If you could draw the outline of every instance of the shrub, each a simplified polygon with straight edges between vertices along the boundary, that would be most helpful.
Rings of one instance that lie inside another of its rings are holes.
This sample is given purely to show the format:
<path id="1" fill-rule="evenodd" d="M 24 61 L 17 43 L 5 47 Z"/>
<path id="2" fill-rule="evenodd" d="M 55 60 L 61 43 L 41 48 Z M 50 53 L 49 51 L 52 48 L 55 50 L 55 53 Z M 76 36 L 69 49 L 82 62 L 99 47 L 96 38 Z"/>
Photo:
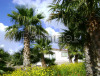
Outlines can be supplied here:
<path id="1" fill-rule="evenodd" d="M 10 74 L 5 74 L 2 76 L 86 76 L 85 66 L 84 63 L 73 63 L 75 64 L 72 63 L 67 65 L 65 64 L 60 65 L 56 65 L 49 67 L 45 68 L 39 67 L 27 68 L 27 70 L 18 69 L 13 72 Z"/>

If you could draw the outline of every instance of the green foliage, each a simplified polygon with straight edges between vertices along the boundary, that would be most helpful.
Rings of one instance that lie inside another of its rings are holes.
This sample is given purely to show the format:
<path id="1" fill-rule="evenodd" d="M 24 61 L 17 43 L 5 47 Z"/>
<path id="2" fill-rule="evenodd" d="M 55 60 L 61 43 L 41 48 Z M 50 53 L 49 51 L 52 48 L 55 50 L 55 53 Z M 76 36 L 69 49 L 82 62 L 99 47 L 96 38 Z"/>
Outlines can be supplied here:
<path id="1" fill-rule="evenodd" d="M 11 63 L 15 65 L 13 66 L 18 65 L 23 65 L 23 54 L 18 52 L 19 53 L 14 53 L 16 54 L 12 55 Z"/>
<path id="2" fill-rule="evenodd" d="M 13 64 L 15 65 L 13 66 L 17 65 L 23 65 L 23 50 L 23 49 L 19 51 L 21 52 L 18 52 L 11 56 L 11 60 L 9 61 Z M 39 62 L 41 58 L 41 53 L 39 53 L 36 49 L 32 48 L 30 50 L 31 53 L 30 58 L 31 63 L 34 63 L 32 64 Z M 54 60 L 55 62 L 55 59 L 51 59 L 45 58 L 46 63 L 48 66 L 55 65 Z"/>
<path id="3" fill-rule="evenodd" d="M 5 52 L 1 47 L 0 50 L 0 58 L 5 61 L 8 61 L 9 55 L 10 57 L 9 53 Z"/>
<path id="4" fill-rule="evenodd" d="M 2 70 L 0 70 L 0 74 L 4 74 L 5 72 Z"/>
<path id="5" fill-rule="evenodd" d="M 85 37 L 84 40 L 82 36 L 83 36 L 85 35 L 80 32 L 75 32 L 79 30 L 77 29 L 75 29 L 75 27 L 72 28 L 71 28 L 68 30 L 63 30 L 65 31 L 61 33 L 61 37 L 59 37 L 59 45 L 60 49 L 64 48 L 65 50 L 67 48 L 68 49 L 68 53 L 70 58 L 75 57 L 73 56 L 78 55 L 78 59 L 82 58 L 80 59 L 82 59 L 84 54 L 84 51 L 83 46 L 84 48 Z"/>
<path id="6" fill-rule="evenodd" d="M 86 76 L 85 66 L 84 63 L 77 63 L 73 64 L 65 64 L 53 66 L 45 68 L 39 67 L 35 67 L 29 68 L 28 67 L 26 71 L 24 71 L 20 69 L 19 69 L 15 71 L 11 73 L 13 74 L 4 74 L 4 76 Z"/>
<path id="7" fill-rule="evenodd" d="M 39 35 L 46 33 L 48 32 L 42 27 L 41 23 L 41 19 L 43 19 L 44 18 L 42 14 L 35 14 L 35 10 L 32 8 L 29 9 L 24 6 L 18 6 L 16 7 L 17 11 L 12 11 L 12 13 L 7 15 L 11 18 L 12 22 L 14 22 L 14 25 L 10 26 L 7 28 L 6 27 L 6 32 L 7 32 L 5 36 L 7 38 L 11 40 L 19 41 L 22 40 L 27 29 L 28 36 L 30 36 L 30 40 L 32 41 L 34 40 L 32 40 L 34 36 Z"/>
<path id="8" fill-rule="evenodd" d="M 1 69 L 6 66 L 6 62 L 8 61 L 9 55 L 6 51 L 5 53 L 4 51 L 1 47 L 0 50 L 0 69 Z"/>
<path id="9" fill-rule="evenodd" d="M 55 0 L 54 2 L 56 3 L 52 3 L 49 7 L 51 8 L 49 9 L 53 11 L 52 12 L 50 16 L 49 20 L 57 19 L 58 21 L 61 20 L 62 22 L 62 24 L 63 22 L 65 26 L 68 27 L 68 30 L 63 30 L 65 31 L 60 34 L 62 35 L 59 39 L 59 45 L 61 49 L 64 48 L 66 48 L 68 45 L 69 54 L 73 55 L 77 55 L 78 53 L 78 55 L 83 57 L 80 58 L 84 57 L 82 55 L 83 53 L 83 48 L 85 44 L 87 41 L 88 36 L 87 29 L 87 18 L 88 20 L 87 16 L 88 16 L 90 12 L 86 1 L 82 0 L 73 1 L 73 0 L 72 1 L 68 0 L 66 0 L 68 1 L 64 0 L 62 2 L 60 1 L 62 0 Z M 93 1 L 87 1 L 91 3 L 89 4 L 93 4 L 91 2 Z M 75 42 L 74 39 L 77 38 L 77 39 Z M 59 1 L 61 2 L 62 3 L 59 3 Z M 62 39 L 63 41 L 63 42 L 61 41 Z M 97 2 L 98 4 L 98 1 Z M 71 37 L 68 37 L 69 36 Z"/>
<path id="10" fill-rule="evenodd" d="M 40 39 L 35 40 L 36 44 L 34 44 L 34 49 L 38 50 L 36 51 L 37 53 L 46 54 L 53 54 L 53 52 L 51 52 L 51 48 L 52 50 L 50 42 L 51 44 L 51 41 L 49 40 L 44 38 L 40 38 Z"/>
<path id="11" fill-rule="evenodd" d="M 27 45 L 30 45 L 30 42 L 34 41 L 34 37 L 35 39 L 37 35 L 42 35 L 47 34 L 47 31 L 42 27 L 41 23 L 41 19 L 42 19 L 44 18 L 42 14 L 35 14 L 35 10 L 33 8 L 29 8 L 29 9 L 24 6 L 18 6 L 16 7 L 17 11 L 12 11 L 12 13 L 7 15 L 11 18 L 12 22 L 14 22 L 14 25 L 10 26 L 7 28 L 6 27 L 6 31 L 5 38 L 7 38 L 11 40 L 20 41 L 22 40 L 23 42 L 23 40 L 26 41 L 28 40 L 28 44 Z M 19 56 L 22 56 L 18 53 L 16 53 L 14 57 L 12 58 L 14 58 L 13 61 L 15 65 L 18 64 L 22 64 L 22 59 L 20 58 L 23 58 Z M 28 48 L 30 47 L 28 46 L 27 47 L 24 43 L 24 47 L 25 46 Z M 30 51 L 30 49 L 26 49 L 28 51 Z M 25 54 L 26 51 L 24 51 L 23 54 Z M 29 54 L 26 53 L 28 56 Z M 29 58 L 27 57 L 26 57 L 27 59 Z M 21 59 L 21 63 L 20 61 Z M 30 59 L 29 60 L 30 62 Z"/>
<path id="12" fill-rule="evenodd" d="M 41 60 L 44 59 L 45 63 L 49 66 L 54 65 L 54 63 L 55 59 L 42 58 L 44 57 L 44 54 L 49 54 L 47 55 L 51 54 L 52 56 L 53 52 L 50 50 L 52 49 L 51 46 L 51 41 L 45 38 L 41 38 L 34 41 L 36 42 L 34 45 L 34 47 L 35 51 L 33 51 L 37 54 L 40 54 L 40 58 Z"/>
<path id="13" fill-rule="evenodd" d="M 1 47 L 0 50 L 0 74 L 2 74 L 8 71 L 8 70 L 10 71 L 14 70 L 12 69 L 14 68 L 6 67 L 6 65 L 9 61 L 10 60 L 10 56 L 9 53 L 5 52 Z"/>
<path id="14" fill-rule="evenodd" d="M 52 14 L 51 15 L 49 20 L 55 19 L 59 20 L 63 20 L 62 21 L 65 25 L 66 26 L 68 27 L 69 31 L 71 31 L 77 38 L 78 36 L 79 42 L 80 45 L 82 42 L 82 46 L 81 47 L 87 46 L 89 48 L 88 52 L 89 52 L 90 59 L 89 59 L 86 57 L 87 59 L 85 60 L 90 60 L 92 62 L 90 63 L 87 62 L 87 64 L 92 65 L 92 68 L 91 66 L 87 66 L 87 70 L 88 73 L 91 70 L 89 69 L 88 68 L 89 67 L 91 67 L 93 72 L 93 75 L 97 75 L 98 74 L 97 71 L 94 70 L 99 70 L 96 67 L 97 63 L 98 63 L 100 62 L 96 61 L 98 57 L 99 59 L 100 57 L 97 53 L 94 52 L 98 52 L 95 50 L 99 48 L 99 47 L 97 43 L 96 44 L 97 40 L 95 38 L 96 35 L 99 36 L 100 26 L 99 27 L 100 21 L 100 0 L 54 0 L 55 2 L 53 5 L 52 3 L 51 10 L 53 10 Z M 60 6 L 60 10 L 59 7 L 55 7 L 59 5 Z M 76 47 L 78 47 L 78 44 L 76 44 Z M 97 46 L 98 46 L 98 48 L 94 48 Z M 70 29 L 74 29 L 74 31 L 72 30 Z M 73 44 L 70 45 L 74 46 Z M 72 36 L 71 33 L 70 35 Z M 70 43 L 65 43 L 68 44 Z"/>
<path id="15" fill-rule="evenodd" d="M 23 49 L 21 50 L 18 52 L 17 52 L 11 56 L 11 63 L 15 65 L 13 66 L 19 65 L 23 65 Z M 40 61 L 40 54 L 39 53 L 35 53 L 36 50 L 33 48 L 31 48 L 30 51 L 30 59 L 31 63 L 35 63 L 39 61 Z"/>
<path id="16" fill-rule="evenodd" d="M 46 58 L 44 59 L 47 65 L 49 66 L 56 65 L 55 63 L 55 59 L 52 59 Z"/>

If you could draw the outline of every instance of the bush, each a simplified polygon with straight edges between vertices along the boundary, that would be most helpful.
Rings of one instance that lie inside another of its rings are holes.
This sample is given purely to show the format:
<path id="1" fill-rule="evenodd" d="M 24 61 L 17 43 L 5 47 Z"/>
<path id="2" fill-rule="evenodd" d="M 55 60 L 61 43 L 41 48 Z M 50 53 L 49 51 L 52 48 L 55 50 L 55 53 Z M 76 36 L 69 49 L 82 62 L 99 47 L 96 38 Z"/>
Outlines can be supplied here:
<path id="1" fill-rule="evenodd" d="M 27 70 L 24 70 L 18 69 L 15 71 L 11 73 L 13 74 L 5 74 L 2 76 L 86 76 L 85 66 L 84 63 L 74 63 L 76 64 L 71 64 L 65 65 L 67 64 L 58 65 L 45 68 L 39 67 L 27 68 Z"/>
<path id="2" fill-rule="evenodd" d="M 48 66 L 57 65 L 55 63 L 55 59 L 53 58 L 54 59 L 45 58 L 45 61 Z"/>

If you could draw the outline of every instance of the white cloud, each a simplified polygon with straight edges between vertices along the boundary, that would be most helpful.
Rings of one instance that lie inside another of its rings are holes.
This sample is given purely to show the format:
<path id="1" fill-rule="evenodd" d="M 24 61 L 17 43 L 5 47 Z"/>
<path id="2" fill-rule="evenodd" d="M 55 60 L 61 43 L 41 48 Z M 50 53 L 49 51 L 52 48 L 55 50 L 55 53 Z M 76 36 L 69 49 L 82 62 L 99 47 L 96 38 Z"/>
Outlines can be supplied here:
<path id="1" fill-rule="evenodd" d="M 31 7 L 36 7 L 36 10 L 39 10 L 35 12 L 39 13 L 43 12 L 45 16 L 45 21 L 49 16 L 50 12 L 48 12 L 49 10 L 48 6 L 51 2 L 52 3 L 53 0 L 13 0 L 13 3 L 20 5 L 25 5 L 30 8 Z"/>
<path id="2" fill-rule="evenodd" d="M 0 48 L 4 48 L 4 50 L 10 52 L 8 53 L 13 54 L 15 52 L 19 51 L 22 47 L 21 43 L 13 41 L 11 41 L 7 39 L 5 39 L 5 35 L 6 31 L 5 33 L 5 28 L 9 26 L 6 26 L 2 23 L 0 23 Z"/>
<path id="3" fill-rule="evenodd" d="M 1 43 L 0 48 L 4 48 L 4 44 L 2 44 Z"/>
<path id="4" fill-rule="evenodd" d="M 9 27 L 2 24 L 4 23 L 0 23 L 0 31 L 5 31 L 5 28 Z"/>
<path id="5" fill-rule="evenodd" d="M 52 4 L 53 0 L 13 0 L 13 3 L 20 5 L 27 5 L 28 7 L 32 7 L 36 6 L 36 10 L 39 10 L 35 12 L 39 13 L 43 12 L 43 13 L 45 17 L 43 20 L 45 23 L 46 27 L 54 27 L 54 29 L 60 29 L 58 30 L 62 31 L 62 29 L 68 29 L 64 26 L 63 22 L 62 24 L 60 20 L 59 22 L 55 20 L 50 21 L 52 22 L 47 22 L 48 17 L 49 18 L 51 12 L 50 10 L 49 12 L 50 8 L 48 8 L 48 4 L 49 6 L 51 2 Z"/>
<path id="6" fill-rule="evenodd" d="M 45 30 L 51 35 L 59 35 L 59 32 L 57 32 L 53 29 L 51 27 L 47 27 Z"/>
<path id="7" fill-rule="evenodd" d="M 49 34 L 49 39 L 53 42 L 51 44 L 53 49 L 54 48 L 58 48 L 56 49 L 60 48 L 58 46 L 58 38 L 60 37 L 60 33 L 55 31 L 55 30 L 50 27 L 49 27 L 47 28 L 46 29 L 46 30 Z"/>
<path id="8" fill-rule="evenodd" d="M 55 29 L 59 29 L 59 32 L 62 32 L 64 28 L 65 29 L 69 29 L 63 25 L 65 24 L 63 24 L 60 20 L 59 22 L 55 20 L 50 21 L 52 22 L 46 22 L 45 20 L 46 26 L 47 27 L 54 27 Z"/>
<path id="9" fill-rule="evenodd" d="M 28 4 L 33 0 L 13 0 L 13 3 L 18 3 L 16 4 L 23 5 Z"/>

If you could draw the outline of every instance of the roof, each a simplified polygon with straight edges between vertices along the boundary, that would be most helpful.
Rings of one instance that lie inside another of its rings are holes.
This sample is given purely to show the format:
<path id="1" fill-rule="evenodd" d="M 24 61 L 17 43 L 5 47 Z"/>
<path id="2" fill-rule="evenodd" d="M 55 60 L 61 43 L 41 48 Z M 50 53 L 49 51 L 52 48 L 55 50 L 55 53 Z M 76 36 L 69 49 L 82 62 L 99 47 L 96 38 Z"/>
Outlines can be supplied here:
<path id="1" fill-rule="evenodd" d="M 66 49 L 60 49 L 52 48 L 52 50 L 61 51 L 69 51 Z"/>

